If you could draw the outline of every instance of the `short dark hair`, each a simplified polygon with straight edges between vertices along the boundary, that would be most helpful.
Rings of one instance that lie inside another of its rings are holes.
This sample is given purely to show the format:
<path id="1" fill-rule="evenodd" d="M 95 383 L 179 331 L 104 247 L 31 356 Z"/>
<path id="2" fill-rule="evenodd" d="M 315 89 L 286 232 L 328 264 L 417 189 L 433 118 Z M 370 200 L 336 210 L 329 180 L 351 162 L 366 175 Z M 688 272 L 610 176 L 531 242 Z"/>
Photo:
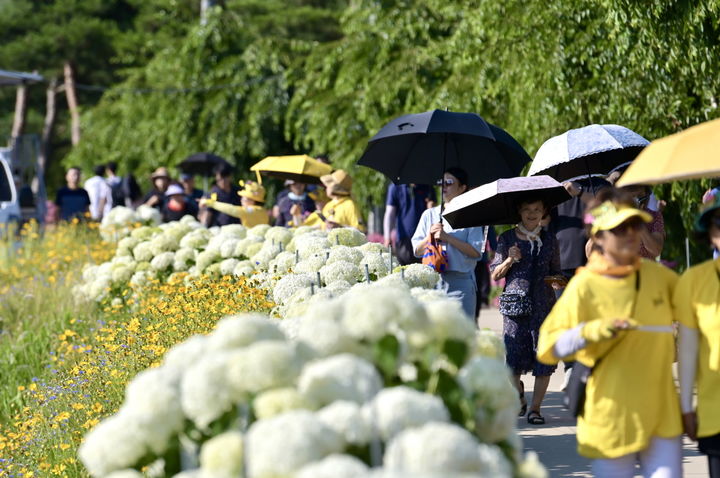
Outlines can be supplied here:
<path id="1" fill-rule="evenodd" d="M 529 195 L 523 196 L 518 198 L 515 202 L 515 208 L 518 212 L 523 204 L 530 204 L 536 202 L 541 202 L 546 212 L 549 210 L 549 206 L 548 202 L 544 199 L 536 196 Z"/>
<path id="2" fill-rule="evenodd" d="M 447 168 L 444 172 L 450 174 L 458 179 L 461 184 L 467 186 L 468 184 L 468 175 L 466 171 L 458 167 Z"/>
<path id="3" fill-rule="evenodd" d="M 110 171 L 114 174 L 117 172 L 117 166 L 118 168 L 117 162 L 113 161 L 111 161 L 106 164 L 106 169 Z"/>
<path id="4" fill-rule="evenodd" d="M 101 164 L 93 167 L 93 172 L 96 176 L 100 176 L 104 175 L 106 167 L 102 164 Z"/>
<path id="5" fill-rule="evenodd" d="M 223 177 L 228 177 L 232 175 L 233 169 L 227 164 L 218 164 L 213 170 L 214 174 L 219 174 Z"/>
<path id="6" fill-rule="evenodd" d="M 67 169 L 67 173 L 68 172 L 72 170 L 77 170 L 78 172 L 82 172 L 81 168 L 77 166 L 71 166 Z"/>

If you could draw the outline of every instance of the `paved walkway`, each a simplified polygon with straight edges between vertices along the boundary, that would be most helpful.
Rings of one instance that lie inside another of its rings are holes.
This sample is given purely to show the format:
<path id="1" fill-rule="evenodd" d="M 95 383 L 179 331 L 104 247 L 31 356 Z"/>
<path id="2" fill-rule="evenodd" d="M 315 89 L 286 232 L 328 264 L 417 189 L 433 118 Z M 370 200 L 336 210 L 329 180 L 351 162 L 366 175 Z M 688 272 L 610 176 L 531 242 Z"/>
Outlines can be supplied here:
<path id="1" fill-rule="evenodd" d="M 589 460 L 576 453 L 575 420 L 562 406 L 562 399 L 563 367 L 561 364 L 552 376 L 546 397 L 543 403 L 542 412 L 547 424 L 541 426 L 529 425 L 524 417 L 518 419 L 518 427 L 525 449 L 537 452 L 540 460 L 548 469 L 551 477 L 592 477 Z M 696 445 L 685 437 L 683 453 L 683 471 L 686 478 L 708 477 L 707 459 L 697 451 Z M 480 316 L 480 327 L 489 328 L 499 333 L 502 333 L 502 317 L 496 309 L 482 309 Z M 523 376 L 528 402 L 532 398 L 530 392 L 533 388 L 533 379 L 531 375 Z"/>

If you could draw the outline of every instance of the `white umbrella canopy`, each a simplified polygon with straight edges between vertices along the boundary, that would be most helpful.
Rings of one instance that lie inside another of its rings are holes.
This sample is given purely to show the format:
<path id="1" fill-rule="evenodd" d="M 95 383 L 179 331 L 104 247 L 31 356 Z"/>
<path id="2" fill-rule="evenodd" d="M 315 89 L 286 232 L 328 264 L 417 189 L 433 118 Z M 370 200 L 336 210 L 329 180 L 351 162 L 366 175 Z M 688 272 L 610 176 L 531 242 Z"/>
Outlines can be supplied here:
<path id="1" fill-rule="evenodd" d="M 600 175 L 605 176 L 614 170 L 629 165 L 644 147 L 648 145 L 649 141 L 633 131 L 623 126 L 610 124 L 601 125 L 593 124 L 581 128 L 573 129 L 547 140 L 539 149 L 531 165 L 527 176 L 548 175 L 561 182 L 583 177 Z"/>

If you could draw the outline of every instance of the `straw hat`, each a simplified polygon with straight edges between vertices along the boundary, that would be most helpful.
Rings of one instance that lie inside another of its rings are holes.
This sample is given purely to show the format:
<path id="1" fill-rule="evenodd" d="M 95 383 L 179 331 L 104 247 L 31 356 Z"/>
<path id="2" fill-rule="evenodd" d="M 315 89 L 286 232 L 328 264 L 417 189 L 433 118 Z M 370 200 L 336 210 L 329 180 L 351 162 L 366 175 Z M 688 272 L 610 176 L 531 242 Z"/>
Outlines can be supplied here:
<path id="1" fill-rule="evenodd" d="M 238 195 L 245 197 L 254 201 L 264 203 L 265 199 L 265 188 L 257 182 L 249 181 L 245 182 L 240 180 L 239 185 L 244 188 L 238 192 Z"/>
<path id="2" fill-rule="evenodd" d="M 648 213 L 635 208 L 623 206 L 617 206 L 610 201 L 606 201 L 599 206 L 591 210 L 589 214 L 592 221 L 591 232 L 593 235 L 600 231 L 610 230 L 618 226 L 629 219 L 636 217 L 647 223 L 652 222 L 652 216 Z"/>
<path id="3" fill-rule="evenodd" d="M 320 178 L 321 182 L 328 188 L 328 193 L 333 194 L 348 195 L 351 193 L 352 183 L 352 179 L 345 170 L 338 169 L 331 174 L 322 176 Z"/>
<path id="4" fill-rule="evenodd" d="M 159 167 L 151 174 L 151 179 L 154 180 L 158 178 L 170 178 L 170 175 L 167 168 L 165 167 Z"/>

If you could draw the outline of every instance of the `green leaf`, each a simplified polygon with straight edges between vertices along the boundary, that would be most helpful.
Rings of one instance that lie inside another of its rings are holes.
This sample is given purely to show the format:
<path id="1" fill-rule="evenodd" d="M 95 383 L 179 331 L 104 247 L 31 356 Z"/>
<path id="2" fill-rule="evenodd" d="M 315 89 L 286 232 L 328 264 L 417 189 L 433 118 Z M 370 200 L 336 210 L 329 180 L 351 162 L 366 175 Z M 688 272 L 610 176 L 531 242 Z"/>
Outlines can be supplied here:
<path id="1" fill-rule="evenodd" d="M 373 345 L 373 354 L 374 362 L 380 370 L 384 377 L 387 385 L 393 384 L 398 381 L 396 375 L 400 350 L 400 344 L 398 340 L 394 335 L 388 334 L 383 337 Z"/>
<path id="2" fill-rule="evenodd" d="M 448 359 L 452 363 L 459 369 L 464 365 L 467 359 L 469 352 L 468 346 L 464 341 L 449 339 L 443 343 L 442 350 L 443 353 Z"/>

